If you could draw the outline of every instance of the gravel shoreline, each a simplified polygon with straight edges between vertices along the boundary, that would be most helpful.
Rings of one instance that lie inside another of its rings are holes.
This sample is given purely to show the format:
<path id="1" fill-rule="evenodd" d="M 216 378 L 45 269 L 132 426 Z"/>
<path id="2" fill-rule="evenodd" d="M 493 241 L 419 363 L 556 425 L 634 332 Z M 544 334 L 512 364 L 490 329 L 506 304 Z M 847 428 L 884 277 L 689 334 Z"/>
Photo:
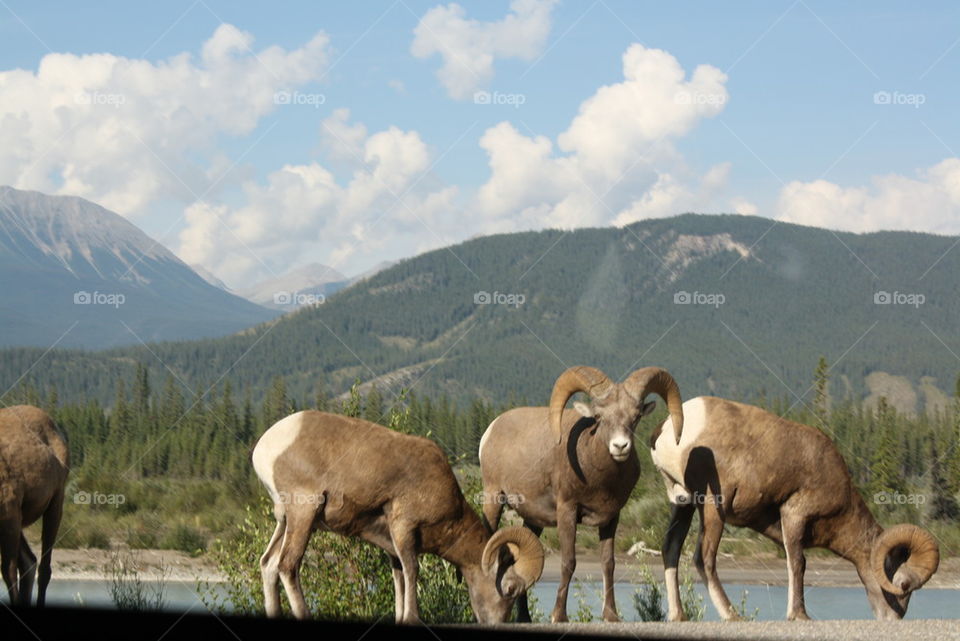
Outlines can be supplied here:
<path id="1" fill-rule="evenodd" d="M 876 641 L 880 639 L 904 638 L 913 641 L 938 641 L 944 639 L 960 639 L 960 629 L 955 620 L 943 619 L 896 621 L 854 620 L 729 622 L 637 623 L 595 623 L 533 624 L 504 624 L 483 627 L 492 632 L 511 633 L 534 632 L 556 634 L 572 638 L 580 635 L 622 637 L 637 639 L 702 639 L 735 640 L 749 639 L 776 641 L 784 639 L 824 640 L 829 639 L 842 639 L 852 641 Z"/>

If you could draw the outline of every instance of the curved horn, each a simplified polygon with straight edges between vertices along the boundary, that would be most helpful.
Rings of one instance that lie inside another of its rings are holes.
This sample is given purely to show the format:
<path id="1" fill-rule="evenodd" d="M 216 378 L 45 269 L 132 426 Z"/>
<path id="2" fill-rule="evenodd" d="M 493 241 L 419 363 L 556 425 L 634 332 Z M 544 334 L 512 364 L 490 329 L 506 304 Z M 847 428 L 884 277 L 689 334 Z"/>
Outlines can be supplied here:
<path id="1" fill-rule="evenodd" d="M 656 393 L 666 401 L 671 416 L 677 443 L 680 442 L 684 421 L 681 396 L 677 383 L 667 370 L 657 367 L 646 367 L 635 371 L 624 381 L 623 386 L 630 395 L 637 399 L 638 403 L 642 403 L 647 394 Z"/>
<path id="2" fill-rule="evenodd" d="M 601 396 L 613 386 L 613 382 L 601 371 L 593 367 L 581 366 L 575 366 L 564 371 L 556 381 L 551 396 L 549 408 L 549 421 L 558 442 L 562 439 L 561 427 L 562 412 L 567 402 L 572 395 L 578 392 L 584 392 L 593 397 Z"/>
<path id="3" fill-rule="evenodd" d="M 497 530 L 488 541 L 482 553 L 481 566 L 483 572 L 489 576 L 495 573 L 500 549 L 503 545 L 507 545 L 514 559 L 513 569 L 515 574 L 525 583 L 524 591 L 534 584 L 540 578 L 544 564 L 544 549 L 538 537 L 526 527 L 513 526 Z"/>
<path id="4" fill-rule="evenodd" d="M 871 562 L 874 573 L 883 590 L 897 596 L 902 596 L 923 586 L 937 570 L 940 558 L 938 543 L 928 531 L 911 524 L 899 524 L 886 529 L 874 544 L 871 556 Z M 895 570 L 895 574 L 902 574 L 897 586 L 888 578 L 885 568 L 885 563 L 889 554 L 897 547 L 906 547 L 906 560 Z"/>

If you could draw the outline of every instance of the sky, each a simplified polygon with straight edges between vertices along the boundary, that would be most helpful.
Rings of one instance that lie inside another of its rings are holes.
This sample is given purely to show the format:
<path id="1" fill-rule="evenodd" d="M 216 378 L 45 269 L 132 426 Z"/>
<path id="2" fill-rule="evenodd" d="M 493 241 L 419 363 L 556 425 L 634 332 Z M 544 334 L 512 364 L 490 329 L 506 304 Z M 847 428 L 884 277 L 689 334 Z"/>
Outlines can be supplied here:
<path id="1" fill-rule="evenodd" d="M 265 3 L 193 0 L 152 3 L 102 2 L 91 8 L 71 2 L 0 1 L 0 184 L 91 199 L 127 218 L 191 264 L 204 266 L 234 288 L 316 261 L 347 274 L 480 235 L 535 229 L 609 226 L 688 212 L 748 214 L 857 233 L 890 229 L 960 235 L 960 129 L 955 121 L 960 94 L 960 3 L 924 2 L 921 11 L 905 2 L 764 2 L 686 3 L 550 0 L 303 2 Z"/>

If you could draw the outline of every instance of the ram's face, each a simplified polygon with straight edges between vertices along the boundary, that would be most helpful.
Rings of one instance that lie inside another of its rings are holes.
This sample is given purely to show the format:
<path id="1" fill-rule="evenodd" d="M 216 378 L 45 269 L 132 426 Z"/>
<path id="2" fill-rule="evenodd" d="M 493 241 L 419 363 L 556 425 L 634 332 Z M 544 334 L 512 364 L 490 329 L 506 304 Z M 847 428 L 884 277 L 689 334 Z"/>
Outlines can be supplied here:
<path id="1" fill-rule="evenodd" d="M 640 404 L 618 386 L 604 396 L 593 400 L 590 404 L 579 402 L 574 403 L 574 408 L 583 416 L 592 418 L 597 422 L 594 430 L 597 438 L 602 439 L 606 444 L 611 457 L 615 462 L 625 462 L 629 458 L 633 448 L 633 439 L 636 427 L 642 417 L 652 412 L 655 407 L 655 402 Z"/>

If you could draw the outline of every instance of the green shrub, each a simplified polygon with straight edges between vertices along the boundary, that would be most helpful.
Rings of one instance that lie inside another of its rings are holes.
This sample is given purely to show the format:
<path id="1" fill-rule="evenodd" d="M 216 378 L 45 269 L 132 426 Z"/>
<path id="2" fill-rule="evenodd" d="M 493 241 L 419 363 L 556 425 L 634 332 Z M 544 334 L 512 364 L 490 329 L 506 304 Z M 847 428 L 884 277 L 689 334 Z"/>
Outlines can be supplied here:
<path id="1" fill-rule="evenodd" d="M 587 623 L 594 620 L 594 615 L 592 610 L 586 600 L 585 591 L 583 584 L 580 580 L 575 580 L 574 592 L 577 603 L 577 609 L 573 616 L 572 620 L 576 622 Z"/>
<path id="2" fill-rule="evenodd" d="M 88 529 L 84 538 L 84 543 L 85 547 L 105 550 L 111 548 L 111 542 L 109 537 L 104 531 L 96 527 Z"/>
<path id="3" fill-rule="evenodd" d="M 664 592 L 660 582 L 656 579 L 643 558 L 638 553 L 638 559 L 640 563 L 640 587 L 634 592 L 634 606 L 641 621 L 666 621 L 666 613 L 663 609 L 663 602 Z M 681 603 L 686 619 L 690 621 L 701 621 L 705 613 L 703 598 L 695 590 L 692 577 L 689 573 L 684 573 L 680 589 Z"/>
<path id="4" fill-rule="evenodd" d="M 198 556 L 206 551 L 207 545 L 206 539 L 202 533 L 186 524 L 180 523 L 175 526 L 168 534 L 163 541 L 162 547 L 181 551 L 194 556 Z"/>
<path id="5" fill-rule="evenodd" d="M 356 539 L 327 532 L 315 532 L 303 560 L 300 577 L 305 599 L 312 615 L 325 620 L 377 620 L 394 614 L 394 588 L 391 569 L 387 554 L 378 548 Z M 221 587 L 227 594 L 221 598 L 209 584 L 201 583 L 200 590 L 203 603 L 211 610 L 260 615 L 264 613 L 262 586 L 258 560 L 264 551 L 275 526 L 271 505 L 264 499 L 256 506 L 249 506 L 245 517 L 232 538 L 215 541 L 210 552 L 226 582 Z M 466 584 L 458 581 L 454 566 L 433 555 L 420 555 L 418 598 L 421 617 L 427 623 L 456 623 L 473 621 Z M 285 594 L 281 588 L 282 608 L 289 609 Z"/>
<path id="6" fill-rule="evenodd" d="M 158 547 L 158 537 L 156 531 L 140 526 L 128 528 L 126 540 L 127 545 L 132 549 L 154 549 Z"/>

